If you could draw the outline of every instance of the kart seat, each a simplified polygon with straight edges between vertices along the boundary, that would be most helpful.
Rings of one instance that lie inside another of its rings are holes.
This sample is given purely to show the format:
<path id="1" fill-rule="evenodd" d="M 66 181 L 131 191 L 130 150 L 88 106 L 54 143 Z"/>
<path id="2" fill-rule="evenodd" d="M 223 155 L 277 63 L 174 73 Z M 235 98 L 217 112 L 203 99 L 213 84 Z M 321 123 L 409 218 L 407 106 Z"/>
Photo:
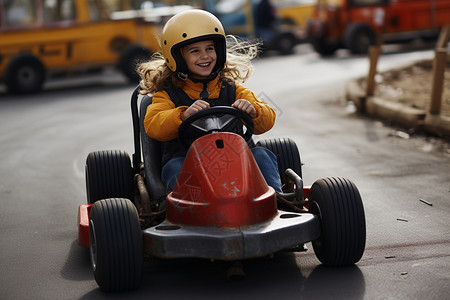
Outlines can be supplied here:
<path id="1" fill-rule="evenodd" d="M 159 203 L 167 196 L 166 188 L 161 179 L 161 168 L 162 170 L 161 161 L 162 156 L 161 147 L 161 142 L 160 142 L 149 137 L 146 133 L 144 126 L 144 120 L 147 108 L 152 102 L 152 98 L 147 95 L 143 96 L 140 104 L 139 115 L 140 132 L 142 144 L 142 152 L 145 174 L 146 174 L 145 178 L 146 184 L 152 203 Z"/>

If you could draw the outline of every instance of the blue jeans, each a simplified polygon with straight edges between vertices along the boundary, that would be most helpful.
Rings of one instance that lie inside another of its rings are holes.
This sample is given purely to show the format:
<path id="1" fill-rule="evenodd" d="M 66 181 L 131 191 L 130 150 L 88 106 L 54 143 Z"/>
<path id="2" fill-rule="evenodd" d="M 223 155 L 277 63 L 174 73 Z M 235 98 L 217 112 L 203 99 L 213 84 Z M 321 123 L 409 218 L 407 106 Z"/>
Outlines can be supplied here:
<path id="1" fill-rule="evenodd" d="M 281 193 L 281 181 L 278 170 L 277 157 L 271 151 L 266 148 L 262 147 L 255 147 L 251 149 L 251 150 L 259 168 L 268 185 L 275 189 L 276 192 Z M 185 157 L 174 157 L 165 164 L 162 169 L 161 179 L 166 186 L 169 191 L 172 191 L 174 187 L 179 173 L 180 173 Z"/>

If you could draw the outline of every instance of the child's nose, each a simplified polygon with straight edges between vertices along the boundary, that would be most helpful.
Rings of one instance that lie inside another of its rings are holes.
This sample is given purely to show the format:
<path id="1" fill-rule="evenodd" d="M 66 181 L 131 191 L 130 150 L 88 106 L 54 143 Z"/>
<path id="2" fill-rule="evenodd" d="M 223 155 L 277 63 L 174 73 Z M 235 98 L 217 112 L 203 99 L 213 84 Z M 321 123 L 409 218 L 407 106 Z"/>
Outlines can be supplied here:
<path id="1" fill-rule="evenodd" d="M 202 51 L 201 54 L 202 57 L 209 57 L 209 53 L 206 51 Z"/>

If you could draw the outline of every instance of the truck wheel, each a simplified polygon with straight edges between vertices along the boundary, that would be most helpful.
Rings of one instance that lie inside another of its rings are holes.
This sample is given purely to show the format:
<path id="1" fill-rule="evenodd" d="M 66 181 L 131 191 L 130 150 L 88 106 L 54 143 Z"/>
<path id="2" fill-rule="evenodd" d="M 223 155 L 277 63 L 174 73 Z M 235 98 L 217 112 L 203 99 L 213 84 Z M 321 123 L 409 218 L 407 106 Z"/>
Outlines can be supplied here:
<path id="1" fill-rule="evenodd" d="M 45 79 L 45 69 L 41 61 L 35 57 L 31 55 L 27 54 L 21 54 L 12 59 L 8 65 L 6 69 L 5 76 L 5 82 L 7 87 L 10 92 L 15 93 L 30 93 L 37 92 L 41 90 Z"/>
<path id="2" fill-rule="evenodd" d="M 311 38 L 311 43 L 315 51 L 321 55 L 322 56 L 330 56 L 334 54 L 337 50 L 339 47 L 337 44 L 328 42 L 325 38 Z"/>
<path id="3" fill-rule="evenodd" d="M 90 257 L 95 279 L 100 288 L 105 291 L 124 291 L 136 288 L 141 284 L 143 269 L 143 240 L 137 211 L 134 205 L 127 199 L 119 199 L 106 199 L 98 201 L 92 206 L 90 214 L 89 225 Z"/>
<path id="4" fill-rule="evenodd" d="M 256 146 L 264 147 L 270 150 L 277 156 L 278 160 L 278 165 L 280 177 L 283 185 L 286 181 L 285 174 L 285 170 L 288 168 L 292 169 L 296 174 L 302 177 L 301 161 L 299 152 L 296 143 L 292 139 L 288 138 L 275 138 L 271 139 L 265 139 L 257 142 Z"/>
<path id="5" fill-rule="evenodd" d="M 140 77 L 137 72 L 137 69 L 140 64 L 149 60 L 151 56 L 151 51 L 140 46 L 135 45 L 128 48 L 122 53 L 119 62 L 119 68 L 128 79 L 129 81 L 135 83 L 139 83 Z"/>
<path id="6" fill-rule="evenodd" d="M 326 266 L 342 266 L 351 265 L 359 261 L 363 254 L 365 248 L 366 234 L 365 215 L 362 200 L 358 190 L 354 184 L 350 180 L 342 178 L 325 178 L 317 181 L 311 186 L 309 201 L 309 211 L 314 214 L 320 216 L 321 226 L 321 236 L 316 240 L 312 241 L 313 248 L 318 259 Z"/>
<path id="7" fill-rule="evenodd" d="M 364 54 L 368 53 L 369 47 L 376 44 L 376 35 L 372 28 L 368 25 L 364 24 L 351 24 L 347 29 L 344 38 L 344 43 L 347 49 L 349 49 L 351 53 L 356 54 Z"/>
<path id="8" fill-rule="evenodd" d="M 130 158 L 126 152 L 116 150 L 112 151 L 101 151 L 91 152 L 88 156 L 86 160 L 85 170 L 87 198 L 88 203 L 92 204 L 98 200 L 109 198 L 126 198 L 132 200 L 134 199 L 133 179 L 133 175 Z"/>

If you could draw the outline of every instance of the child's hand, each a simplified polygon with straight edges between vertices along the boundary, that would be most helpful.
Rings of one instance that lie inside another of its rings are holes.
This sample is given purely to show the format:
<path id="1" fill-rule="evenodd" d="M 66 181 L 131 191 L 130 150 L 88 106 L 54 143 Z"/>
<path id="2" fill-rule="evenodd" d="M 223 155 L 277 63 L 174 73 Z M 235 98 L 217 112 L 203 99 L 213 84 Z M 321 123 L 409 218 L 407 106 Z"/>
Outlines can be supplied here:
<path id="1" fill-rule="evenodd" d="M 257 112 L 254 106 L 248 101 L 244 99 L 237 99 L 231 106 L 242 111 L 246 113 L 253 119 L 257 117 Z"/>
<path id="2" fill-rule="evenodd" d="M 197 112 L 206 108 L 209 108 L 210 106 L 208 102 L 201 100 L 197 100 L 183 112 L 182 116 L 182 120 L 184 120 L 190 116 L 191 115 Z"/>

